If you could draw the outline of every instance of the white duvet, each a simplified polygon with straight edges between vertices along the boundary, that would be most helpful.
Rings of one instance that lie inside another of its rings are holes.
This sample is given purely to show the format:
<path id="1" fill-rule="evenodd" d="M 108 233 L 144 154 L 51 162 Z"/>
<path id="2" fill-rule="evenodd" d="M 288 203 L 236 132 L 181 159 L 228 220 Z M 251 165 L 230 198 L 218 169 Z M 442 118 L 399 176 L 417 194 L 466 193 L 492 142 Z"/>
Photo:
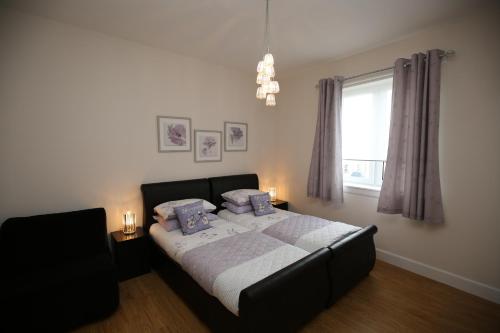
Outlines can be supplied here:
<path id="1" fill-rule="evenodd" d="M 225 220 L 242 226 L 251 230 L 255 230 L 260 232 L 270 226 L 278 222 L 286 219 L 291 216 L 296 216 L 301 215 L 290 211 L 288 211 L 279 209 L 275 207 L 275 213 L 261 216 L 255 216 L 254 211 L 250 212 L 241 214 L 236 214 L 226 209 L 219 211 L 217 215 L 221 218 Z"/>
<path id="2" fill-rule="evenodd" d="M 330 221 L 328 224 L 320 228 L 313 230 L 302 235 L 298 239 L 291 241 L 287 240 L 286 234 L 280 234 L 284 237 L 277 237 L 281 240 L 290 244 L 301 248 L 309 252 L 313 252 L 321 248 L 328 246 L 361 229 L 359 227 L 339 222 Z M 225 220 L 229 221 L 249 229 L 261 232 L 277 223 L 292 217 L 300 216 L 300 214 L 288 211 L 277 209 L 275 213 L 261 216 L 255 216 L 253 212 L 238 214 L 233 213 L 226 209 L 219 212 L 218 216 Z"/>
<path id="3" fill-rule="evenodd" d="M 150 234 L 156 243 L 168 254 L 170 258 L 174 259 L 177 263 L 181 264 L 182 256 L 188 251 L 192 249 L 233 235 L 239 233 L 249 231 L 249 229 L 240 225 L 228 222 L 227 220 L 219 219 L 209 222 L 213 227 L 190 235 L 184 235 L 180 228 L 169 232 L 158 223 L 152 224 L 150 228 Z"/>
<path id="4" fill-rule="evenodd" d="M 290 265 L 308 255 L 308 252 L 289 244 L 283 243 L 283 245 L 261 256 L 252 259 L 230 268 L 218 275 L 213 284 L 212 289 L 206 291 L 214 296 L 229 310 L 236 315 L 238 315 L 239 296 L 242 290 L 250 286 L 272 274 Z M 190 250 L 233 235 L 249 231 L 249 229 L 237 224 L 232 223 L 221 219 L 210 222 L 213 227 L 191 235 L 183 235 L 181 230 L 175 230 L 168 232 L 158 223 L 154 223 L 150 228 L 150 233 L 155 242 L 173 259 L 182 266 L 182 257 Z M 228 255 L 232 255 L 229 253 L 221 253 L 221 256 Z"/>

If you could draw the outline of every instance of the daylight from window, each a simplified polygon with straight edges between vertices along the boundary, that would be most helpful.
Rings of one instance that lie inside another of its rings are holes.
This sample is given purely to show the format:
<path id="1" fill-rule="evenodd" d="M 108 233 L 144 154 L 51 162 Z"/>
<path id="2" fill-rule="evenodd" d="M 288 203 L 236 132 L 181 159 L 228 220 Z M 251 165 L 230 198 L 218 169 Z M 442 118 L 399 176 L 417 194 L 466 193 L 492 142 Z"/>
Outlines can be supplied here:
<path id="1" fill-rule="evenodd" d="M 345 86 L 343 90 L 342 113 L 342 145 L 344 185 L 348 186 L 375 189 L 380 189 L 382 184 L 388 145 L 392 94 L 392 76 Z"/>

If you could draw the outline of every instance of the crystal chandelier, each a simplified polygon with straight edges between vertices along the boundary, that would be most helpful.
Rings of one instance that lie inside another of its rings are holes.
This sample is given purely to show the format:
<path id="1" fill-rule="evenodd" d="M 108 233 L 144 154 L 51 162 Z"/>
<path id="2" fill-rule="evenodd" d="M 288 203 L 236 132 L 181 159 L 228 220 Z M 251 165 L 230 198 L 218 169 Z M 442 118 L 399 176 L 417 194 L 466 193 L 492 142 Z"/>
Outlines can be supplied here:
<path id="1" fill-rule="evenodd" d="M 269 0 L 266 0 L 265 32 L 265 39 L 266 53 L 261 61 L 258 62 L 257 69 L 257 76 L 256 83 L 259 85 L 256 94 L 257 99 L 266 99 L 266 106 L 275 106 L 276 104 L 275 94 L 280 92 L 279 83 L 275 79 L 274 59 L 272 54 L 270 53 L 269 40 L 270 25 L 269 24 Z"/>

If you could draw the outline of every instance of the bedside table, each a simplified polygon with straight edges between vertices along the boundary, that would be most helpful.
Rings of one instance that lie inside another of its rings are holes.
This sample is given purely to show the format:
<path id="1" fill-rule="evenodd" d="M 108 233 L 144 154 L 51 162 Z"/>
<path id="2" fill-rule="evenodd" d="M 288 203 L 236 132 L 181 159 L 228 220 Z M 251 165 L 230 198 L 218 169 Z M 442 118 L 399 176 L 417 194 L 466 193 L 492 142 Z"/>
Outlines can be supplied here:
<path id="1" fill-rule="evenodd" d="M 277 199 L 276 201 L 270 203 L 274 206 L 273 207 L 284 210 L 288 210 L 288 202 L 286 201 L 281 200 Z"/>
<path id="2" fill-rule="evenodd" d="M 121 230 L 112 232 L 111 237 L 112 249 L 118 270 L 118 279 L 121 281 L 144 274 L 150 271 L 147 248 L 147 240 L 141 227 L 137 227 L 136 233 L 129 235 L 125 235 Z"/>

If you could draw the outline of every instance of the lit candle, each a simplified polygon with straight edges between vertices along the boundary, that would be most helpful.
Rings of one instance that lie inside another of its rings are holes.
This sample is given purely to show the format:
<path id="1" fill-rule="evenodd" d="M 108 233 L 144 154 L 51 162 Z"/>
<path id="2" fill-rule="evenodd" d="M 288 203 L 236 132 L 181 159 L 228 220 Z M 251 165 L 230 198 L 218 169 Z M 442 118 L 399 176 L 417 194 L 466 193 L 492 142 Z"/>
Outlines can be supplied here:
<path id="1" fill-rule="evenodd" d="M 132 211 L 127 211 L 123 216 L 123 233 L 126 234 L 132 234 L 136 232 L 136 222 L 135 213 L 131 212 Z"/>

